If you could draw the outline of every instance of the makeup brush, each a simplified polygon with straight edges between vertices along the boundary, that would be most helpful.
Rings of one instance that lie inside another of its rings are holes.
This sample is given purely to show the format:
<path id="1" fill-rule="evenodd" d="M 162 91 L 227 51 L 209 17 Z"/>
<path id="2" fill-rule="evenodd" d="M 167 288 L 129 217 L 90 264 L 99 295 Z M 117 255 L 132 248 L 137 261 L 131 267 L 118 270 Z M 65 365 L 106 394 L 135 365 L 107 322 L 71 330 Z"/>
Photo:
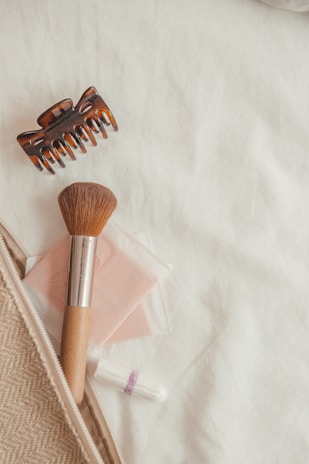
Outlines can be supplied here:
<path id="1" fill-rule="evenodd" d="M 59 195 L 58 199 L 63 218 L 70 235 L 70 245 L 67 296 L 62 332 L 60 356 L 60 361 L 70 389 L 77 404 L 81 402 L 83 398 L 86 369 L 91 298 L 95 259 L 97 237 L 101 232 L 116 206 L 117 201 L 113 193 L 107 188 L 99 184 L 84 182 L 77 182 L 66 187 Z"/>

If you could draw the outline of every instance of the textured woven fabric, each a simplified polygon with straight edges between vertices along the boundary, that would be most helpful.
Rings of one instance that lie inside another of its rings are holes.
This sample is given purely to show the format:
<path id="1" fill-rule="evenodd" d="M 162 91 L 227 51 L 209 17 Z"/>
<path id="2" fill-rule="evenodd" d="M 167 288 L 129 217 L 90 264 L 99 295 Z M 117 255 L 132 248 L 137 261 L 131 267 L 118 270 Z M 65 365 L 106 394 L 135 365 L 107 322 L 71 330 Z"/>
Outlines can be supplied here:
<path id="1" fill-rule="evenodd" d="M 5 284 L 3 277 L 0 272 L 0 462 L 7 464 L 15 463 L 40 464 L 49 463 L 82 464 L 89 462 L 84 456 L 78 441 L 66 419 L 65 414 L 45 370 L 35 344 L 29 333 L 10 290 Z"/>

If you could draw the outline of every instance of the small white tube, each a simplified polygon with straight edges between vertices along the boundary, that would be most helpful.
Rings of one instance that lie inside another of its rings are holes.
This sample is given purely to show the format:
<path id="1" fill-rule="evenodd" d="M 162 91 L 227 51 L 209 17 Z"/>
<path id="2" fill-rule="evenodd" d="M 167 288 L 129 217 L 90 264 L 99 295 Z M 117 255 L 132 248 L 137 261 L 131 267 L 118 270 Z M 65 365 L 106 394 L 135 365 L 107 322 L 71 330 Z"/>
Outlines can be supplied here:
<path id="1" fill-rule="evenodd" d="M 130 395 L 137 395 L 142 396 L 145 398 L 163 402 L 167 397 L 167 392 L 165 388 L 151 379 L 144 375 L 140 374 L 136 371 L 119 365 L 104 359 L 100 359 L 94 373 L 94 378 L 109 384 L 114 387 L 123 392 Z"/>

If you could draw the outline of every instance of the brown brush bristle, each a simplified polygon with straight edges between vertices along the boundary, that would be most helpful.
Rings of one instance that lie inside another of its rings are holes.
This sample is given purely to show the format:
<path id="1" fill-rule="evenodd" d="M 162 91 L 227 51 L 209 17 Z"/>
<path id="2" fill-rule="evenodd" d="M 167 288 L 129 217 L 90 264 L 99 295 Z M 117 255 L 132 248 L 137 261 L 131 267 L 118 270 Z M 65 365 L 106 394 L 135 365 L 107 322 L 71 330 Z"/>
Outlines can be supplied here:
<path id="1" fill-rule="evenodd" d="M 70 185 L 63 190 L 59 195 L 58 199 L 60 208 L 66 225 L 70 235 L 98 236 L 114 210 L 117 204 L 116 196 L 106 187 L 99 184 L 88 182 L 78 182 Z"/>

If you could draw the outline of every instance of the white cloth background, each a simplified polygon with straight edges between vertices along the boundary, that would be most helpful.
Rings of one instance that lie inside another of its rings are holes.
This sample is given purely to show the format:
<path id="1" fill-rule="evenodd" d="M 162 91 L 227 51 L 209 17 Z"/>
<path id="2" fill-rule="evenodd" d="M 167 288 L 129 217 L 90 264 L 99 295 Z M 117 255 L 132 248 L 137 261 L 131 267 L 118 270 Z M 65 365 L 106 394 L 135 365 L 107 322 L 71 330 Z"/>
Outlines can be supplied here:
<path id="1" fill-rule="evenodd" d="M 261 0 L 265 3 L 278 8 L 282 8 L 287 10 L 299 12 L 305 12 L 309 11 L 309 2 L 306 0 Z"/>
<path id="2" fill-rule="evenodd" d="M 56 197 L 63 187 L 74 181 L 96 181 L 111 187 L 120 202 L 114 219 L 129 231 L 149 229 L 156 253 L 174 266 L 163 286 L 171 324 L 171 334 L 132 341 L 105 350 L 111 360 L 132 364 L 161 380 L 170 393 L 167 402 L 162 405 L 128 397 L 109 388 L 98 387 L 101 403 L 128 464 L 186 463 L 237 464 L 308 464 L 309 455 L 309 338 L 309 292 L 308 281 L 309 255 L 309 129 L 309 16 L 272 8 L 254 0 L 132 1 L 13 0 L 0 2 L 0 44 L 1 178 L 0 183 L 1 219 L 31 255 L 48 250 L 65 232 Z M 17 133 L 37 128 L 36 117 L 51 105 L 69 96 L 76 103 L 84 90 L 94 84 L 112 110 L 119 124 L 119 133 L 109 132 L 109 139 L 92 148 L 52 176 L 37 172 L 16 142 Z"/>

